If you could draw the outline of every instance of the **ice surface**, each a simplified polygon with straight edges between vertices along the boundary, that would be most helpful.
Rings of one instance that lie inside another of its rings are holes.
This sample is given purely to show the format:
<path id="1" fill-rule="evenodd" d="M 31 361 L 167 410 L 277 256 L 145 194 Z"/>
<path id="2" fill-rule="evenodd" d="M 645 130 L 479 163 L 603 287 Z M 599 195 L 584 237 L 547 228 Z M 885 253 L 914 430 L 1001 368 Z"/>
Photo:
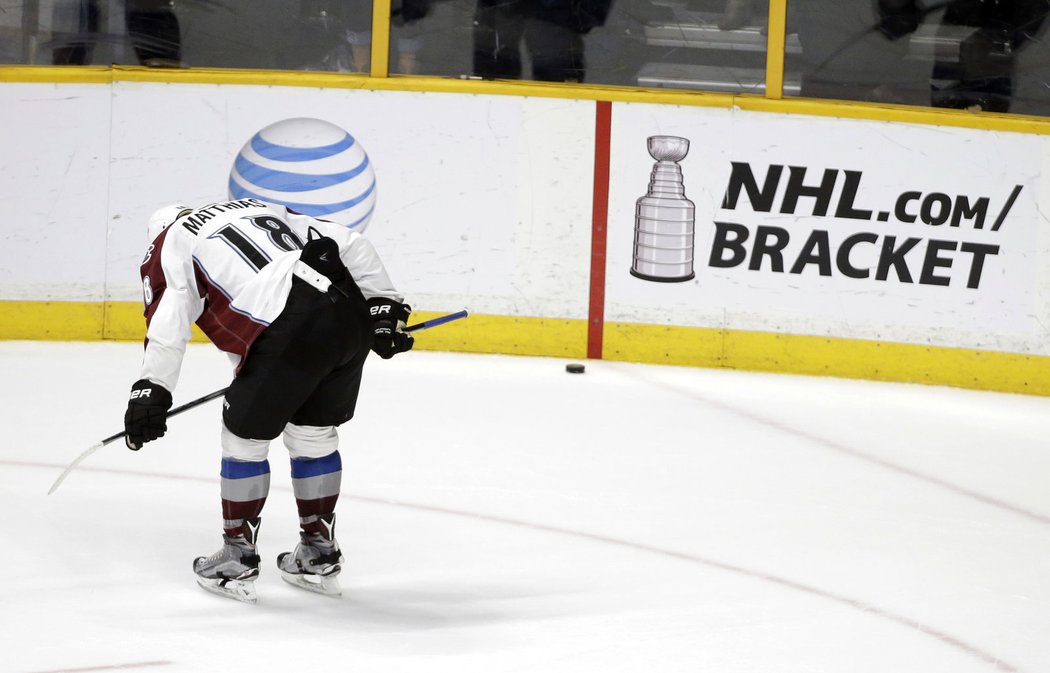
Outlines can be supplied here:
<path id="1" fill-rule="evenodd" d="M 190 563 L 221 544 L 218 485 L 220 401 L 212 402 L 169 421 L 169 435 L 135 453 L 114 442 L 87 459 L 51 497 L 45 493 L 61 471 L 84 449 L 120 429 L 127 391 L 137 376 L 141 350 L 137 344 L 0 342 L 4 441 L 0 447 L 0 545 L 6 565 L 0 577 L 0 672 L 155 670 L 161 672 L 269 671 L 635 673 L 962 673 L 992 671 L 1050 672 L 1050 399 L 931 387 L 590 361 L 585 375 L 567 375 L 564 360 L 417 351 L 368 363 L 357 416 L 341 430 L 344 477 L 338 536 L 347 557 L 340 600 L 309 594 L 281 582 L 274 559 L 298 540 L 286 451 L 278 439 L 271 448 L 273 484 L 260 533 L 263 570 L 254 607 L 218 597 L 197 588 Z M 228 360 L 208 345 L 192 345 L 175 398 L 176 406 L 228 384 Z"/>

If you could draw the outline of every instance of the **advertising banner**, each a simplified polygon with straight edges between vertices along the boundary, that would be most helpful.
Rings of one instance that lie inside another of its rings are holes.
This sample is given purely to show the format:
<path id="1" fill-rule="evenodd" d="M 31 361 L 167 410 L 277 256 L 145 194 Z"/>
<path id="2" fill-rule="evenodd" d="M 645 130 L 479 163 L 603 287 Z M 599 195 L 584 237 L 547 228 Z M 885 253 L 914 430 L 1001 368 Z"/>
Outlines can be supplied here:
<path id="1" fill-rule="evenodd" d="M 1038 242 L 1042 188 L 1042 139 L 1027 135 L 894 124 L 875 121 L 817 118 L 702 108 L 621 104 L 613 107 L 605 320 L 847 337 L 986 348 L 1017 347 L 1037 328 Z"/>
<path id="2" fill-rule="evenodd" d="M 145 242 L 144 223 L 154 208 L 173 202 L 207 203 L 252 195 L 278 200 L 301 212 L 347 220 L 343 223 L 363 230 L 381 252 L 393 278 L 419 309 L 452 310 L 468 307 L 479 313 L 581 318 L 586 315 L 593 148 L 593 102 L 368 90 L 118 82 L 114 86 L 114 133 L 110 191 L 112 222 L 108 268 L 110 297 L 120 301 L 138 299 L 137 268 Z M 295 161 L 307 152 L 331 154 L 310 164 Z M 343 130 L 339 133 L 315 136 L 314 130 L 328 126 Z M 296 174 L 308 174 L 308 184 L 295 184 Z"/>
<path id="3" fill-rule="evenodd" d="M 142 286 L 137 272 L 147 245 L 146 223 L 153 210 L 176 202 L 199 206 L 235 199 L 269 199 L 364 232 L 376 246 L 397 285 L 420 315 L 470 309 L 472 319 L 428 339 L 433 348 L 616 359 L 928 381 L 995 389 L 1045 392 L 1050 318 L 1048 139 L 1039 134 L 713 107 L 523 96 L 230 83 L 140 81 L 132 77 L 91 84 L 9 83 L 0 88 L 4 177 L 0 200 L 11 216 L 0 255 L 0 294 L 9 338 L 141 338 Z"/>

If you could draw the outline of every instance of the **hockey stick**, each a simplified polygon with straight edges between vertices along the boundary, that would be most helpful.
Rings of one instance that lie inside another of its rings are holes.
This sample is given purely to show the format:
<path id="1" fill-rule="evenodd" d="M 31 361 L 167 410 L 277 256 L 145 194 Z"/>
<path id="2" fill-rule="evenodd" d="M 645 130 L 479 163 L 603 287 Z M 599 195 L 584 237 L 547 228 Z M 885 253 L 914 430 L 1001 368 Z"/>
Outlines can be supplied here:
<path id="1" fill-rule="evenodd" d="M 468 317 L 468 313 L 465 309 L 457 312 L 412 325 L 404 328 L 403 332 L 410 332 L 428 329 L 434 327 L 456 320 Z"/>
<path id="2" fill-rule="evenodd" d="M 123 437 L 125 433 L 123 430 L 104 439 L 81 453 L 59 476 L 48 491 L 48 496 L 56 490 L 75 467 L 100 448 Z M 223 388 L 175 408 L 168 412 L 168 418 L 172 417 L 221 396 L 226 393 L 227 388 Z"/>
<path id="3" fill-rule="evenodd" d="M 80 463 L 99 449 L 123 437 L 125 433 L 123 430 L 106 438 L 90 447 L 82 453 L 69 465 L 63 471 L 48 491 L 48 496 L 56 491 L 71 471 L 77 467 Z M 407 327 L 403 331 L 408 332 L 424 330 L 467 317 L 468 312 L 464 310 L 455 313 L 439 317 Z M 175 408 L 168 412 L 167 417 L 170 418 L 191 409 L 225 394 L 228 388 L 223 388 Z"/>

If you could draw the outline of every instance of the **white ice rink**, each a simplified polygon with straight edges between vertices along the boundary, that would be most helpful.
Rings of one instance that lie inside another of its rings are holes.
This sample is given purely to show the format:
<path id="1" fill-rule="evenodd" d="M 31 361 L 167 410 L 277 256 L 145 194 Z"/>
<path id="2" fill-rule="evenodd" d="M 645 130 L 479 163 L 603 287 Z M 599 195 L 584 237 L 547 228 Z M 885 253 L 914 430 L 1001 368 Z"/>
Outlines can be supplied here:
<path id="1" fill-rule="evenodd" d="M 263 569 L 255 607 L 208 594 L 195 585 L 190 561 L 220 546 L 218 402 L 212 402 L 170 420 L 168 436 L 135 453 L 114 442 L 84 462 L 52 496 L 45 495 L 58 474 L 83 450 L 121 428 L 127 390 L 137 377 L 140 344 L 0 343 L 3 442 L 0 446 L 0 673 L 108 672 L 441 673 L 961 673 L 1050 671 L 1050 399 L 929 387 L 588 361 L 585 375 L 566 374 L 563 360 L 423 352 L 368 362 L 357 416 L 341 432 L 344 472 L 338 536 L 348 559 L 341 600 L 304 593 L 279 580 L 274 557 L 295 545 L 297 525 L 285 449 L 278 439 L 271 448 L 273 483 L 260 534 Z M 174 404 L 180 404 L 227 385 L 228 361 L 210 346 L 191 346 Z"/>

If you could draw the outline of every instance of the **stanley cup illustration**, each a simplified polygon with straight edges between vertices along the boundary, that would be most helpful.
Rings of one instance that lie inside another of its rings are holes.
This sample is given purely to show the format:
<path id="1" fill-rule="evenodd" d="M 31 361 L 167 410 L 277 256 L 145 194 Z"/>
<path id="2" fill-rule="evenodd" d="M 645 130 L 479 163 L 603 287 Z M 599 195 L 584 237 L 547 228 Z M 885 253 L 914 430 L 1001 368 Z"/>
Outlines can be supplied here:
<path id="1" fill-rule="evenodd" d="M 689 149 L 689 139 L 672 136 L 651 136 L 647 143 L 649 153 L 656 162 L 653 167 L 647 194 L 636 201 L 633 262 L 630 274 L 642 279 L 659 282 L 681 282 L 693 279 L 694 220 L 694 204 L 685 197 L 682 172 L 678 162 L 685 158 Z"/>

